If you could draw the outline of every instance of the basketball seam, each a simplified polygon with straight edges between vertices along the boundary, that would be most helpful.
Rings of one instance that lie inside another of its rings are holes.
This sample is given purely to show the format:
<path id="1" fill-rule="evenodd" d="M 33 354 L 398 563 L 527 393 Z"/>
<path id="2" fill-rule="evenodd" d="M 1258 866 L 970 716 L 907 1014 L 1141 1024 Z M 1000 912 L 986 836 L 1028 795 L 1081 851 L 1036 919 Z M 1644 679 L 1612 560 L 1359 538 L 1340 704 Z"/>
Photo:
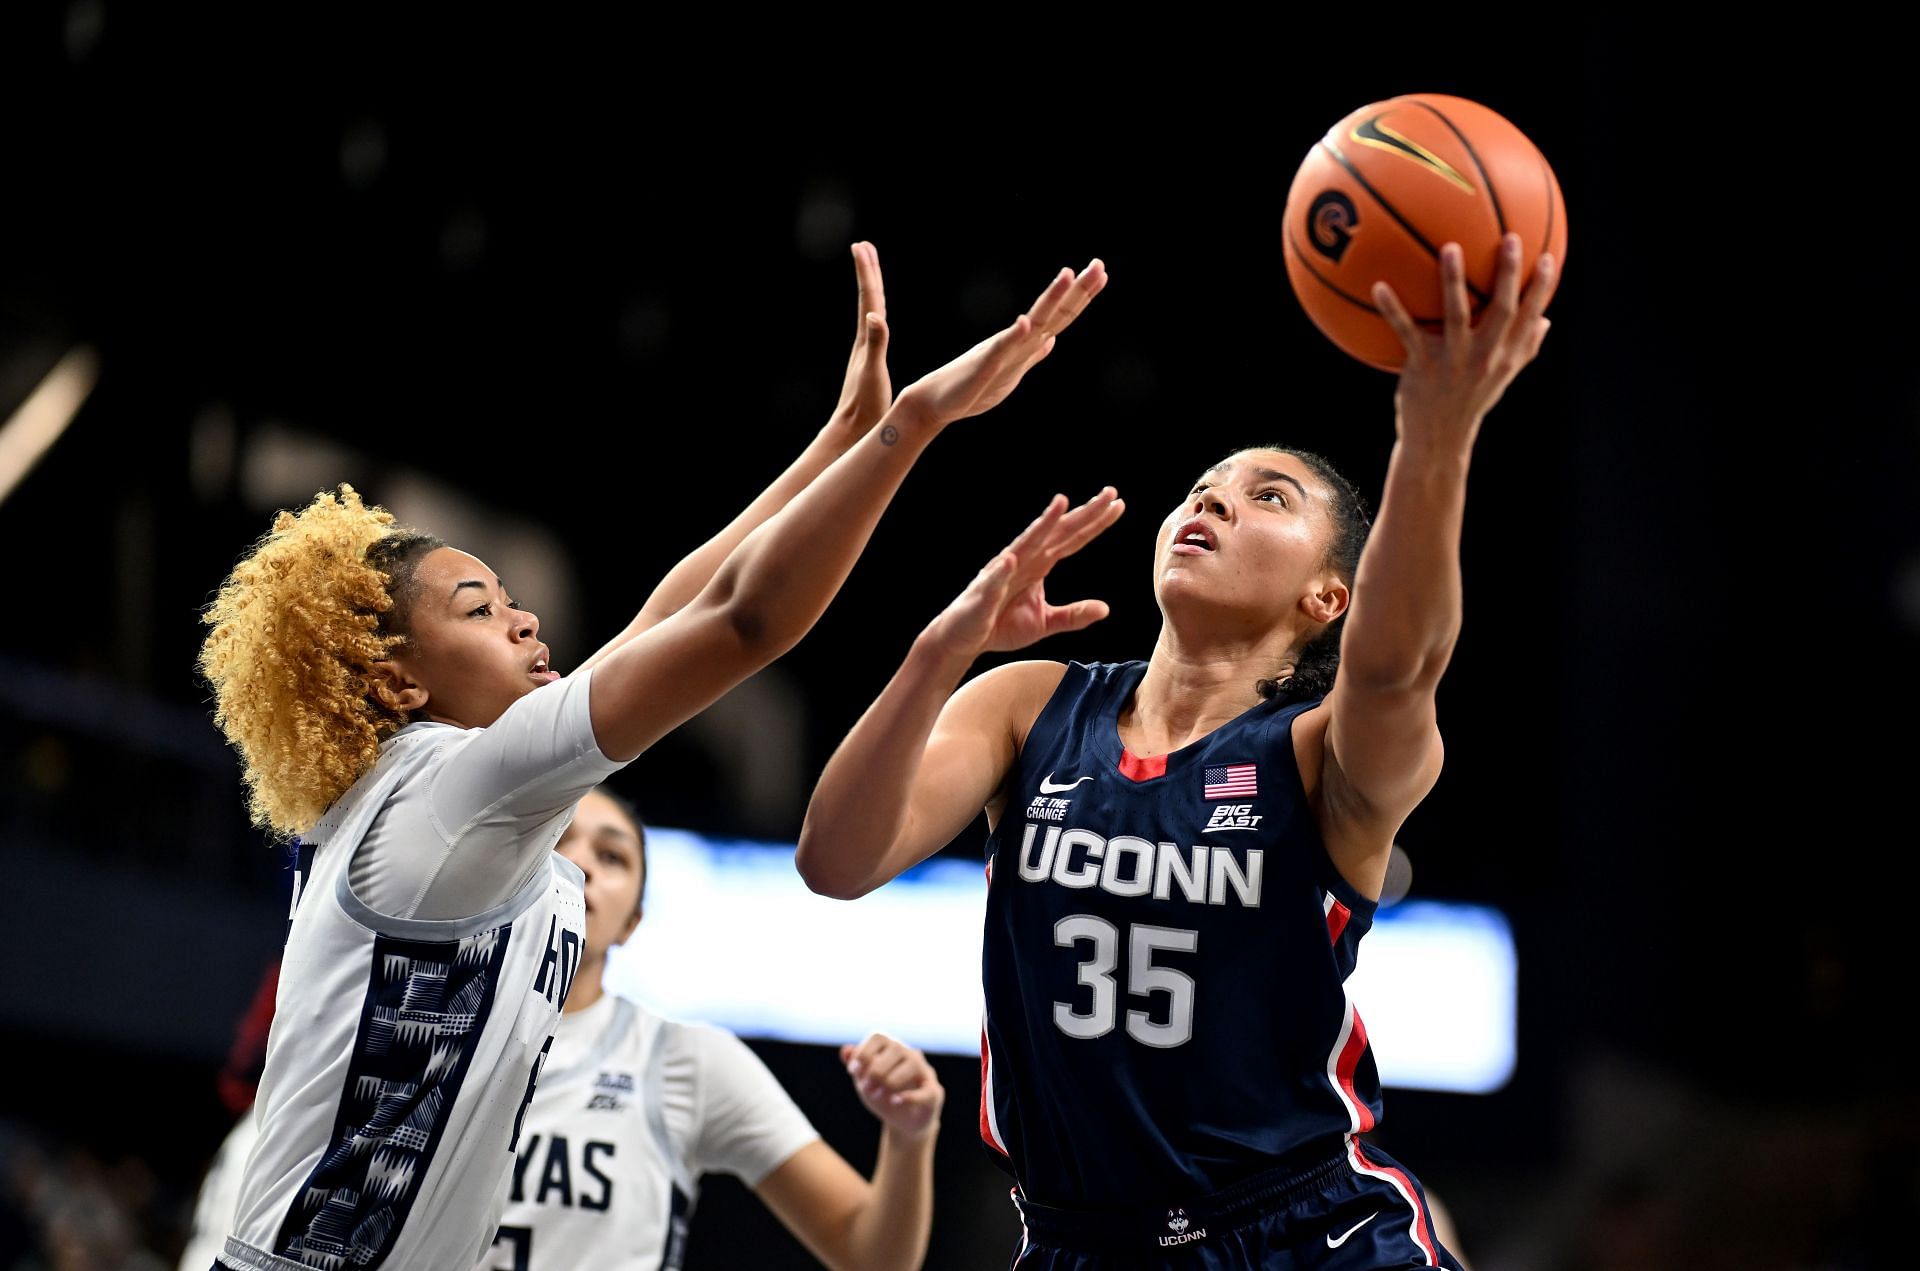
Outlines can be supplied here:
<path id="1" fill-rule="evenodd" d="M 1547 212 L 1545 230 L 1541 247 L 1542 253 L 1551 250 L 1555 197 L 1553 176 L 1550 168 L 1542 156 L 1541 167 L 1545 185 Z"/>
<path id="2" fill-rule="evenodd" d="M 1428 110 L 1441 120 L 1464 146 L 1475 165 L 1487 190 L 1499 233 L 1504 237 L 1508 227 L 1495 185 L 1471 142 L 1461 130 L 1440 110 L 1423 99 L 1415 97 L 1405 99 Z"/>
<path id="3" fill-rule="evenodd" d="M 1375 306 L 1352 295 L 1328 279 L 1317 270 L 1289 231 L 1287 240 L 1297 258 L 1313 278 L 1339 297 L 1373 314 L 1384 318 L 1384 314 Z M 1414 317 L 1412 321 L 1421 326 L 1444 326 L 1444 318 L 1426 318 Z"/>
<path id="4" fill-rule="evenodd" d="M 1324 139 L 1320 143 L 1356 181 L 1367 195 L 1425 250 L 1437 261 L 1439 257 L 1439 250 L 1379 194 L 1359 171 L 1335 145 Z M 1463 277 L 1463 281 L 1469 292 L 1484 304 L 1491 300 L 1489 296 Z"/>

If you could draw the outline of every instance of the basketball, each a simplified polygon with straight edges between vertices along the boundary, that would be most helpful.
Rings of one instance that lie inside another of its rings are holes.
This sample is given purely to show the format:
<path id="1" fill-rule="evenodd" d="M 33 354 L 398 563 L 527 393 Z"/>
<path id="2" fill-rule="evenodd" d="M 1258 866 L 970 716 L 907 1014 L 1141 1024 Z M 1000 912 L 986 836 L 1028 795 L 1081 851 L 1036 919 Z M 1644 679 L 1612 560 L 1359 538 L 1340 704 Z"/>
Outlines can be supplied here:
<path id="1" fill-rule="evenodd" d="M 1523 291 L 1538 255 L 1547 251 L 1563 266 L 1567 247 L 1567 213 L 1554 171 L 1532 141 L 1502 115 L 1469 99 L 1416 93 L 1368 105 L 1341 119 L 1310 151 L 1295 174 L 1284 212 L 1283 251 L 1293 290 L 1312 321 L 1343 351 L 1381 370 L 1398 371 L 1405 356 L 1401 343 L 1370 297 L 1375 281 L 1388 282 L 1411 315 L 1429 330 L 1439 330 L 1444 312 L 1437 260 L 1442 244 L 1460 243 L 1471 309 L 1476 316 L 1492 297 L 1500 240 L 1510 230 L 1522 238 Z"/>

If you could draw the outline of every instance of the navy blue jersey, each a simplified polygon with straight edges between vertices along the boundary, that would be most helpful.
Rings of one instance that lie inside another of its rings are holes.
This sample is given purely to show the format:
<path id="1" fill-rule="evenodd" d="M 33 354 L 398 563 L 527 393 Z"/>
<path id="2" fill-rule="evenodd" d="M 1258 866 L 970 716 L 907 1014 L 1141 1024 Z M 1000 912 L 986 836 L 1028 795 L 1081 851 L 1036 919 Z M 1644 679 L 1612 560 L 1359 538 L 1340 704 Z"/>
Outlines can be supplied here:
<path id="1" fill-rule="evenodd" d="M 1110 1207 L 1209 1194 L 1280 1164 L 1341 1155 L 1346 1136 L 1372 1128 L 1379 1114 L 1378 1076 L 1345 984 L 1375 907 L 1336 872 L 1304 794 L 1291 736 L 1293 719 L 1318 703 L 1260 704 L 1188 747 L 1144 761 L 1124 752 L 1116 718 L 1145 673 L 1145 662 L 1070 666 L 1031 729 L 1011 777 L 1007 807 L 989 841 L 989 888 L 983 956 L 986 1015 L 982 1063 L 981 1134 L 1035 1202 L 1064 1207 Z"/>

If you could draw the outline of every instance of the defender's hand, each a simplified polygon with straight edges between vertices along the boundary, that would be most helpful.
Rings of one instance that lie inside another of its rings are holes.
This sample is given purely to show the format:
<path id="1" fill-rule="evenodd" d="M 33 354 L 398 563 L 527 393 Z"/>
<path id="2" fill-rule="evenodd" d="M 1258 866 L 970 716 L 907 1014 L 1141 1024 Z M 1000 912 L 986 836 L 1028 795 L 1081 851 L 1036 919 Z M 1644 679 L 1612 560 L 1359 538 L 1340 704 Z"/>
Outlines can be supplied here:
<path id="1" fill-rule="evenodd" d="M 944 1087 L 921 1051 L 883 1034 L 874 1033 L 857 1046 L 844 1044 L 839 1052 L 864 1105 L 892 1131 L 910 1140 L 921 1140 L 937 1130 L 945 1096 Z"/>
<path id="2" fill-rule="evenodd" d="M 862 241 L 852 245 L 858 291 L 856 330 L 840 398 L 829 425 L 842 433 L 847 444 L 857 440 L 883 416 L 893 400 L 887 356 L 889 338 L 884 287 L 877 250 L 873 244 Z"/>
<path id="3" fill-rule="evenodd" d="M 1104 264 L 1096 258 L 1077 276 L 1064 267 L 1027 313 L 1019 316 L 1012 325 L 902 390 L 897 407 L 911 407 L 915 417 L 940 426 L 987 411 L 1006 397 L 1031 367 L 1051 353 L 1057 336 L 1075 320 L 1108 282 Z"/>

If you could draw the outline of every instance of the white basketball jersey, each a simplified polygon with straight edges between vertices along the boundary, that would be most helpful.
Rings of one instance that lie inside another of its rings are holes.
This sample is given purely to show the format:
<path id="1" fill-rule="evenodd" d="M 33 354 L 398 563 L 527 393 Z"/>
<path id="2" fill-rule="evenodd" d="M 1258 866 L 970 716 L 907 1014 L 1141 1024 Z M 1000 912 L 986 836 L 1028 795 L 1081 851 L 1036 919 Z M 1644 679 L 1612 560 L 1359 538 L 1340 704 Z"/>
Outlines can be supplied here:
<path id="1" fill-rule="evenodd" d="M 551 851 L 579 794 L 617 767 L 592 746 L 584 682 L 573 695 L 541 688 L 503 716 L 487 746 L 521 753 L 556 736 L 562 762 L 533 761 L 548 789 L 529 801 L 530 781 L 500 795 L 497 806 L 534 806 L 524 839 L 541 852 L 525 885 L 489 911 L 458 920 L 399 919 L 372 912 L 348 886 L 351 858 L 390 800 L 443 772 L 466 779 L 456 747 L 478 744 L 480 731 L 414 724 L 385 743 L 378 763 L 328 813 L 301 848 L 301 866 L 265 1065 L 256 1100 L 260 1138 L 247 1162 L 224 1265 L 246 1271 L 366 1268 L 470 1268 L 494 1238 L 520 1124 L 583 946 L 582 877 L 577 867 Z M 458 833 L 432 850 L 475 851 Z"/>
<path id="2" fill-rule="evenodd" d="M 550 1058 L 525 1120 L 507 1208 L 494 1246 L 478 1266 L 484 1271 L 658 1271 L 682 1267 L 687 1227 L 703 1172 L 729 1172 L 752 1188 L 819 1135 L 768 1070 L 739 1039 L 719 1029 L 664 1020 L 627 1000 L 607 994 L 586 1010 L 562 1017 Z"/>

